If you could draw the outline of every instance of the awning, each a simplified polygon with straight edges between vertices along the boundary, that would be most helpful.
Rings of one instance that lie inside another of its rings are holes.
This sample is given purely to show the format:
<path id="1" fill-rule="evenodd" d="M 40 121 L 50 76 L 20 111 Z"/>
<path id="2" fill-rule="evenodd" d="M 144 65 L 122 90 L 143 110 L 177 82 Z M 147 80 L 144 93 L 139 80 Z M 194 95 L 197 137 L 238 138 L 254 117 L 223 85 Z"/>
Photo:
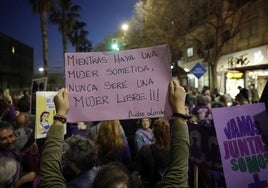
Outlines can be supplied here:
<path id="1" fill-rule="evenodd" d="M 261 64 L 263 65 L 248 66 L 241 67 L 231 68 L 226 69 L 229 70 L 234 70 L 242 72 L 244 72 L 248 70 L 252 70 L 263 69 L 268 69 L 268 64 Z"/>

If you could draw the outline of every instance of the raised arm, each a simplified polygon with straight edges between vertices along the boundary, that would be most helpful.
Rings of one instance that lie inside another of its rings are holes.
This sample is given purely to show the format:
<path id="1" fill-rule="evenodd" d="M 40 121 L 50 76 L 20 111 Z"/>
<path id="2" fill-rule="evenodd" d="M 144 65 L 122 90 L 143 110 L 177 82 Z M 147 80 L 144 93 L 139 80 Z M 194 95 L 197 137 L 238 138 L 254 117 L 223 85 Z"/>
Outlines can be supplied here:
<path id="1" fill-rule="evenodd" d="M 64 137 L 64 119 L 66 122 L 66 115 L 68 111 L 69 107 L 68 93 L 66 89 L 62 88 L 57 94 L 54 98 L 55 107 L 56 109 L 56 113 L 53 124 L 50 128 L 46 137 L 44 149 L 42 153 L 41 162 L 41 168 L 40 172 L 41 176 L 41 182 L 40 187 L 62 187 L 62 188 L 66 187 L 65 179 L 63 177 L 61 171 L 62 154 Z"/>
<path id="2" fill-rule="evenodd" d="M 181 188 L 188 187 L 188 170 L 189 148 L 189 137 L 188 128 L 185 119 L 181 117 L 174 117 L 174 123 L 172 132 L 171 143 L 170 157 L 169 166 L 166 173 L 163 178 L 161 182 L 158 183 L 156 187 L 162 188 L 167 187 L 176 187 Z M 186 94 L 184 88 L 180 86 L 179 82 L 176 80 L 172 80 L 169 85 L 169 95 L 170 105 L 172 109 L 173 113 L 185 114 L 185 98 Z"/>

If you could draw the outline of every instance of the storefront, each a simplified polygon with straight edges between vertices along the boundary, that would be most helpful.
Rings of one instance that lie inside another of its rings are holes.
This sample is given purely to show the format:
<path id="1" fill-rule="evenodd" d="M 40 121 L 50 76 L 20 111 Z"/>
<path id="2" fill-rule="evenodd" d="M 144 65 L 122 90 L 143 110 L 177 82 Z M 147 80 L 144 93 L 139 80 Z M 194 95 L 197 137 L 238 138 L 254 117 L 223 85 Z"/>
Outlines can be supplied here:
<path id="1" fill-rule="evenodd" d="M 217 81 L 219 92 L 229 94 L 234 98 L 239 91 L 238 86 L 249 88 L 250 84 L 254 84 L 258 91 L 259 95 L 261 95 L 264 87 L 268 78 L 268 45 L 264 45 L 266 46 L 262 46 L 255 48 L 249 49 L 225 55 L 221 57 L 217 65 Z"/>

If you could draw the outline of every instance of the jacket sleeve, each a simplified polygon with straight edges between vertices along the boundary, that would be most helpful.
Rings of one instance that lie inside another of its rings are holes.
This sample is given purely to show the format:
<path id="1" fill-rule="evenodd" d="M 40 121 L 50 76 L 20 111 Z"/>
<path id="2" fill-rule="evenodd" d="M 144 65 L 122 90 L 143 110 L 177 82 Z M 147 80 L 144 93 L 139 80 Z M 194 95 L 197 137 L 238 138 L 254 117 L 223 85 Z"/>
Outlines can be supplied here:
<path id="1" fill-rule="evenodd" d="M 57 187 L 64 188 L 66 187 L 66 184 L 65 180 L 62 175 L 61 171 L 62 153 L 63 149 L 64 131 L 64 126 L 62 125 L 52 125 L 49 130 L 48 134 L 47 134 L 43 152 L 42 152 L 40 173 L 41 179 L 40 187 L 43 188 L 53 188 Z"/>
<path id="2" fill-rule="evenodd" d="M 171 143 L 170 157 L 169 166 L 162 180 L 158 183 L 156 187 L 166 188 L 170 187 L 175 188 L 175 187 L 180 188 L 188 188 L 188 174 L 189 146 L 189 137 L 188 128 L 186 123 L 175 123 L 173 127 L 173 129 Z"/>

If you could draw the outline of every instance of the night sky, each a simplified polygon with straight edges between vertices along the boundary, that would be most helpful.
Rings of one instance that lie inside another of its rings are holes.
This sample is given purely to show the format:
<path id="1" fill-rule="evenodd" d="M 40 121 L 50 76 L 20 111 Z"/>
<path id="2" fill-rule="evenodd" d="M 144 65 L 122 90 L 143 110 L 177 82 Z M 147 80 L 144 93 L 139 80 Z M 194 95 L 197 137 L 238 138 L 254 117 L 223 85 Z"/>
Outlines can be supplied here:
<path id="1" fill-rule="evenodd" d="M 42 66 L 42 48 L 39 15 L 32 12 L 32 8 L 28 1 L 29 0 L 2 0 L 0 8 L 0 19 L 1 21 L 0 32 L 9 36 L 34 48 L 34 67 L 36 73 L 38 68 Z M 138 0 L 114 0 L 110 1 L 104 0 L 74 0 L 75 3 L 81 6 L 81 20 L 87 23 L 86 31 L 89 31 L 89 38 L 93 43 L 93 45 L 103 41 L 105 35 L 112 34 L 125 22 L 129 20 L 133 13 L 135 4 Z M 63 68 L 63 60 L 61 34 L 60 36 L 57 26 L 49 24 L 48 29 L 49 60 L 49 68 L 55 71 Z M 73 48 L 69 47 L 67 52 L 74 52 Z"/>

